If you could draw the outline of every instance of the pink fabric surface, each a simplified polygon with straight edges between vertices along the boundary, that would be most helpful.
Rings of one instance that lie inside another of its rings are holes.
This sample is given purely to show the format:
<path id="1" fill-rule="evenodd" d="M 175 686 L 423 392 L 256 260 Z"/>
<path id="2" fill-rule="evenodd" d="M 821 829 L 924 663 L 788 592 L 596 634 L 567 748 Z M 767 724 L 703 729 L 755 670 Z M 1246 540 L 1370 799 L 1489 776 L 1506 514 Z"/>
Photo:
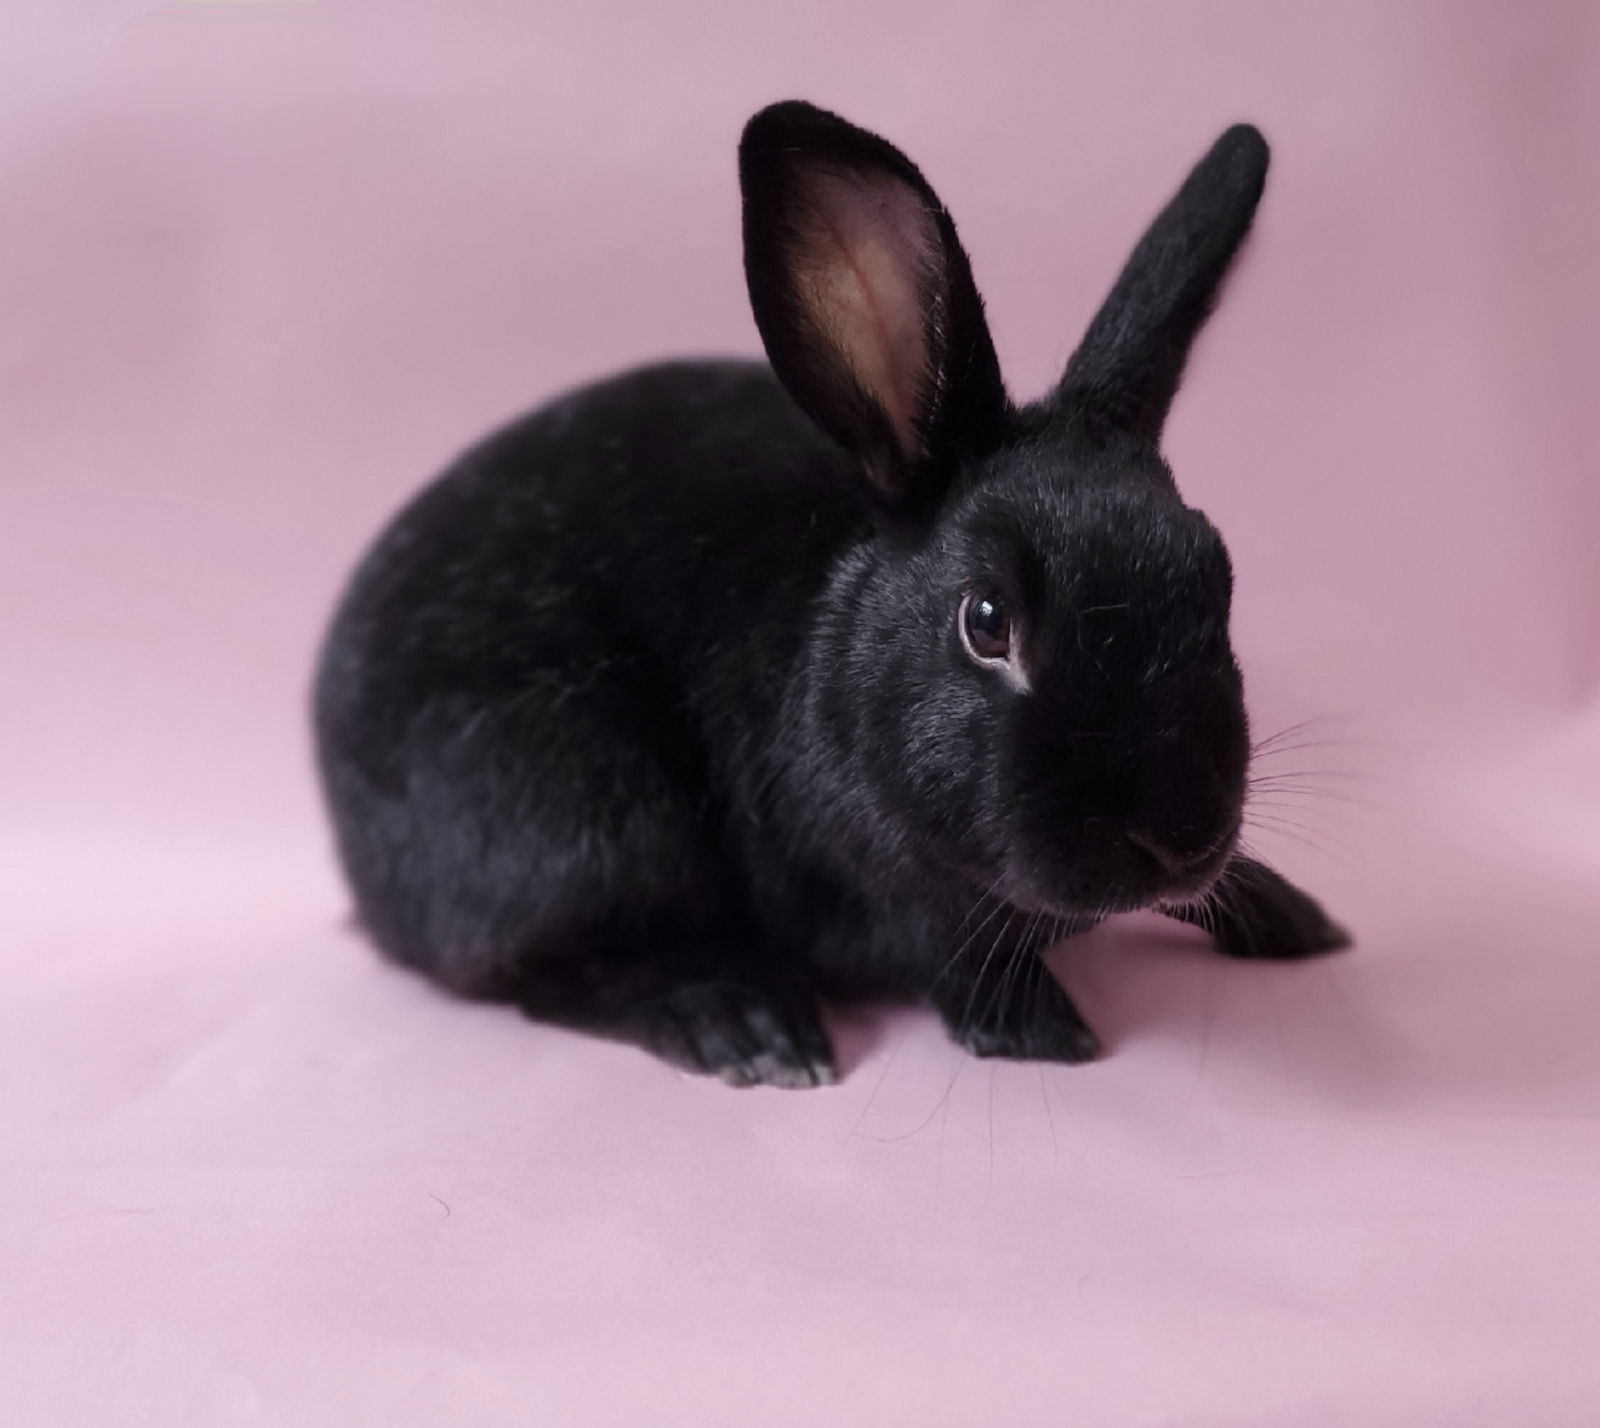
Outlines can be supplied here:
<path id="1" fill-rule="evenodd" d="M 716 1425 L 1593 1425 L 1600 1415 L 1600 479 L 1593 407 L 1600 309 L 1600 10 L 1573 4 L 698 4 L 49 4 L 11 6 L 0 61 L 0 585 L 5 691 L 0 763 L 0 1160 L 0 1420 L 10 1428 L 113 1423 Z M 1142 224 L 1223 124 L 1251 117 L 1276 146 L 1261 221 L 1174 411 L 1169 447 L 1184 490 L 1222 525 L 1239 569 L 1237 636 L 1262 733 L 1323 715 L 1265 763 L 1293 788 L 1262 808 L 1254 840 L 1358 933 L 1356 951 L 1299 968 L 1227 964 L 1175 925 L 1129 918 L 1054 954 L 1112 1055 L 1087 1069 L 970 1062 L 914 1012 L 842 1018 L 848 1077 L 825 1092 L 736 1091 L 680 1076 L 639 1055 L 452 1002 L 376 961 L 350 931 L 310 775 L 303 703 L 313 646 L 342 576 L 378 523 L 445 458 L 492 423 L 578 379 L 667 353 L 757 350 L 740 275 L 732 143 L 753 108 L 792 95 L 831 106 L 903 144 L 950 203 L 972 255 L 1013 391 L 1031 395 L 1052 379 Z"/>

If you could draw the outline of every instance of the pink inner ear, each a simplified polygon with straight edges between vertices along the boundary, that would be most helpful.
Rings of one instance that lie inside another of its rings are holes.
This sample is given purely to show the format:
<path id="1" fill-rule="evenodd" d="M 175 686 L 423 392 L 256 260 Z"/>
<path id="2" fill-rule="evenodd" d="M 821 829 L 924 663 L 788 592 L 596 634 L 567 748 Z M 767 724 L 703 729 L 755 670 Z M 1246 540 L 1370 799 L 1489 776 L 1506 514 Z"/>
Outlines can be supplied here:
<path id="1" fill-rule="evenodd" d="M 939 296 L 933 286 L 942 270 L 940 240 L 933 215 L 917 192 L 891 177 L 833 170 L 809 175 L 800 220 L 796 275 L 801 303 L 837 350 L 859 384 L 885 411 L 902 452 L 913 458 L 922 454 L 918 423 L 932 383 L 924 315 L 927 305 Z"/>

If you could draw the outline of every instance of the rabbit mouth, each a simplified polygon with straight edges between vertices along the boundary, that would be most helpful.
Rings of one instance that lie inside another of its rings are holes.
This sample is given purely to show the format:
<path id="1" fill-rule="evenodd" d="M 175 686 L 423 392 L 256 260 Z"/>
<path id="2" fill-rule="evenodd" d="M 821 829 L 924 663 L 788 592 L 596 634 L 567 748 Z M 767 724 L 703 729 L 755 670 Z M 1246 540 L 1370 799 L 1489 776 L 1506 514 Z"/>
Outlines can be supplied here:
<path id="1" fill-rule="evenodd" d="M 1170 875 L 1156 894 L 1143 906 L 1159 908 L 1169 905 L 1203 901 L 1222 879 L 1236 850 L 1240 827 L 1236 823 L 1228 834 L 1204 852 L 1170 866 L 1167 871 Z"/>
<path id="2" fill-rule="evenodd" d="M 1222 879 L 1237 846 L 1239 827 L 1237 823 L 1202 852 L 1178 855 L 1143 834 L 1125 831 L 1105 840 L 1094 852 L 1054 875 L 1040 875 L 1042 870 L 1015 863 L 1012 875 L 1005 880 L 1007 898 L 1020 912 L 1045 914 L 1063 922 L 1090 925 L 1104 915 L 1141 911 L 1202 901 Z"/>

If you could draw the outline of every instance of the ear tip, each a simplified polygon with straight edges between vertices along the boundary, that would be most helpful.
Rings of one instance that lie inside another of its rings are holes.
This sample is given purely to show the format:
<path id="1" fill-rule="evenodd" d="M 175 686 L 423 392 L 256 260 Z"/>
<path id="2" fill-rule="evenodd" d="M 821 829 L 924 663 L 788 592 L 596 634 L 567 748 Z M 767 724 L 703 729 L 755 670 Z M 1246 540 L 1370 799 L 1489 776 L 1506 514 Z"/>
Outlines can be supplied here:
<path id="1" fill-rule="evenodd" d="M 890 142 L 836 114 L 803 100 L 784 100 L 763 107 L 746 123 L 738 149 L 739 170 L 747 195 L 754 189 L 771 184 L 783 185 L 785 174 L 791 175 L 797 168 L 822 167 L 888 175 L 915 189 L 929 208 L 942 212 L 941 205 L 916 166 Z"/>
<path id="2" fill-rule="evenodd" d="M 1255 171 L 1264 176 L 1270 162 L 1271 152 L 1269 144 L 1259 128 L 1249 122 L 1240 122 L 1232 125 L 1220 136 L 1213 148 L 1214 155 L 1243 171 Z"/>
<path id="3" fill-rule="evenodd" d="M 740 143 L 741 150 L 769 148 L 792 142 L 798 137 L 814 135 L 819 131 L 841 126 L 843 122 L 839 117 L 804 100 L 790 99 L 768 104 L 756 112 L 745 124 Z"/>

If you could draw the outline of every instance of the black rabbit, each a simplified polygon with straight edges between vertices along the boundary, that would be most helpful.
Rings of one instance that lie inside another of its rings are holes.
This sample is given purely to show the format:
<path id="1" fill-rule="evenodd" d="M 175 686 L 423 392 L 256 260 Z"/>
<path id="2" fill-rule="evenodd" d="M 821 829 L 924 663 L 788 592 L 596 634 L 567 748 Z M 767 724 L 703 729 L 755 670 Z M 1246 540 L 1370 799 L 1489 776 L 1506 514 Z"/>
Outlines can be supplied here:
<path id="1" fill-rule="evenodd" d="M 1034 952 L 1112 911 L 1154 907 L 1207 928 L 1232 955 L 1291 958 L 1343 946 L 1345 936 L 1306 895 L 1236 851 L 1250 750 L 1239 672 L 1229 645 L 1230 563 L 1217 531 L 1181 500 L 1156 445 L 1187 354 L 1261 195 L 1269 150 L 1251 126 L 1226 131 L 1142 238 L 1054 392 L 1027 407 L 1008 401 L 969 266 L 949 216 L 914 165 L 882 139 L 802 102 L 758 112 L 740 146 L 747 283 L 770 363 L 690 361 L 640 369 L 563 396 L 473 448 L 401 513 L 356 571 L 323 650 L 314 699 L 319 759 L 342 859 L 366 928 L 386 954 L 461 994 L 514 1001 L 531 1017 L 637 1042 L 673 1063 L 739 1084 L 820 1085 L 835 1075 L 818 1003 L 883 997 L 924 998 L 975 1054 L 1083 1061 L 1098 1041 Z"/>

